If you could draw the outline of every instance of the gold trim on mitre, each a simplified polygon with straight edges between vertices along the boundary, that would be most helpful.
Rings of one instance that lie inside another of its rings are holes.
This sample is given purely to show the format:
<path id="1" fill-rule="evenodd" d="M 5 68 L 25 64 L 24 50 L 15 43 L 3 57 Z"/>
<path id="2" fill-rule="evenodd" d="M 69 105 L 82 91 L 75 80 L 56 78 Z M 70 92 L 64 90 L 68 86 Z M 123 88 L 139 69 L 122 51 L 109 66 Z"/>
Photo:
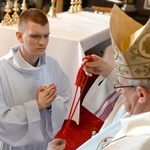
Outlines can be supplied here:
<path id="1" fill-rule="evenodd" d="M 140 79 L 141 78 L 150 78 L 150 18 L 148 21 L 144 26 L 134 20 L 126 14 L 116 5 L 114 5 L 114 6 L 111 13 L 110 24 L 110 33 L 113 49 L 114 47 L 115 67 L 116 71 L 119 76 L 126 78 Z"/>

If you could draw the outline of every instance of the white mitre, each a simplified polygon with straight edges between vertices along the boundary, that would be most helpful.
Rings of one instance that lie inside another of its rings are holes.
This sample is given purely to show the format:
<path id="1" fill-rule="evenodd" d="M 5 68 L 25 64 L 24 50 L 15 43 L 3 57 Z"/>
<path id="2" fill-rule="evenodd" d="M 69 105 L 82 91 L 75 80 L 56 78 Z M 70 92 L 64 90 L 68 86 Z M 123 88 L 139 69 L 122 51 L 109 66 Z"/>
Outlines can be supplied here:
<path id="1" fill-rule="evenodd" d="M 125 78 L 131 78 L 135 79 L 146 78 L 150 78 L 150 18 L 147 23 L 143 26 L 131 18 L 126 14 L 116 5 L 114 5 L 114 6 L 111 13 L 110 24 L 110 32 L 112 43 L 114 49 L 115 65 L 116 70 L 118 75 Z"/>

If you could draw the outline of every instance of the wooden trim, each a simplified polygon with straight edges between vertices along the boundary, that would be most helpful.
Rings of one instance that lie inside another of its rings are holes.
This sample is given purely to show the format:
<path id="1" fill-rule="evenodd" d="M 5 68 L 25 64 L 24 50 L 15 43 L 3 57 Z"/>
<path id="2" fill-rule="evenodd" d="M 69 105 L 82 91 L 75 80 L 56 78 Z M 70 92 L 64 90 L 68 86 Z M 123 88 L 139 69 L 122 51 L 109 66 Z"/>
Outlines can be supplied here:
<path id="1" fill-rule="evenodd" d="M 96 6 L 92 6 L 92 7 L 95 11 L 106 12 L 110 13 L 112 9 L 113 8 L 108 7 L 104 7 Z"/>
<path id="2" fill-rule="evenodd" d="M 58 13 L 63 11 L 63 0 L 57 0 L 56 5 L 56 12 Z"/>
<path id="3" fill-rule="evenodd" d="M 150 10 L 144 9 L 144 2 L 147 0 L 137 0 L 137 4 L 136 4 L 139 14 L 148 15 L 150 14 Z"/>

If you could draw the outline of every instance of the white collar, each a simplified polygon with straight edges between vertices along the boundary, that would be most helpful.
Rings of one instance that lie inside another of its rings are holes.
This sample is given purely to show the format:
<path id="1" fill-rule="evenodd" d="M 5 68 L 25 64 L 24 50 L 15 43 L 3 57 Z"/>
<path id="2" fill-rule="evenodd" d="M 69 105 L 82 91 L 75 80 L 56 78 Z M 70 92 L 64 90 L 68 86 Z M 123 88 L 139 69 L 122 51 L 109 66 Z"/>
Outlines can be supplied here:
<path id="1" fill-rule="evenodd" d="M 19 64 L 21 68 L 32 68 L 33 66 L 23 59 L 22 54 L 21 56 L 20 50 L 18 50 L 15 56 L 15 57 L 18 62 L 18 66 Z M 42 64 L 41 59 L 41 57 L 39 57 L 39 59 L 38 63 L 36 67 L 38 67 Z"/>
<path id="2" fill-rule="evenodd" d="M 12 60 L 13 58 L 13 62 L 17 67 L 22 68 L 36 68 L 46 64 L 46 54 L 45 54 L 40 57 L 39 56 L 39 60 L 38 63 L 36 67 L 34 67 L 24 60 L 22 56 L 21 55 L 20 50 L 19 52 L 20 46 L 21 45 L 16 45 L 18 46 L 13 47 L 11 50 L 5 57 L 6 60 Z"/>
<path id="3" fill-rule="evenodd" d="M 121 119 L 122 129 L 124 134 L 128 136 L 137 135 L 150 134 L 150 112 L 144 112 L 146 113 L 136 114 L 138 115 L 133 115 L 130 117 L 125 118 Z"/>

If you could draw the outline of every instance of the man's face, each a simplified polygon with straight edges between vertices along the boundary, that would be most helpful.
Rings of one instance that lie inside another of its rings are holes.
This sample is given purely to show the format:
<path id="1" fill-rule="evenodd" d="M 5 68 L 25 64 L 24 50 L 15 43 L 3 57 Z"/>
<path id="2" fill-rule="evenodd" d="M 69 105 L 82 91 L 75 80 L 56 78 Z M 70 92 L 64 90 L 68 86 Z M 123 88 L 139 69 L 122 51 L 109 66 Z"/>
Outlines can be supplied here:
<path id="1" fill-rule="evenodd" d="M 132 88 L 134 87 L 129 87 L 125 88 L 118 88 L 117 91 L 118 92 L 122 94 L 123 99 L 127 112 L 129 112 L 131 114 L 135 114 L 137 111 L 138 95 L 137 97 L 136 87 Z M 119 77 L 118 78 L 118 82 L 119 82 L 121 86 L 127 86 L 129 85 L 126 79 Z"/>
<path id="2" fill-rule="evenodd" d="M 29 21 L 28 23 L 22 31 L 18 33 L 21 43 L 21 53 L 24 59 L 26 60 L 31 59 L 35 59 L 44 54 L 49 40 L 49 36 L 50 32 L 49 30 L 49 26 L 48 22 L 47 24 L 43 26 L 39 24 L 37 24 L 33 22 Z"/>

